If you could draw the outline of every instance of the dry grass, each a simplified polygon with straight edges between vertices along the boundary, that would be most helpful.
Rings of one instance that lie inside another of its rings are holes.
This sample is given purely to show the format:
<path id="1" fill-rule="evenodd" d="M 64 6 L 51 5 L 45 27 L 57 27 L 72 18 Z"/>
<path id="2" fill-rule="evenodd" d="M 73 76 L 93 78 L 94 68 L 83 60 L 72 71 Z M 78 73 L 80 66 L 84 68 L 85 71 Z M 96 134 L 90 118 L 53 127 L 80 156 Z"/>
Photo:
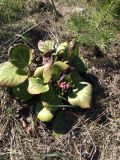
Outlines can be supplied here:
<path id="1" fill-rule="evenodd" d="M 0 89 L 0 159 L 3 160 L 118 160 L 120 152 L 119 144 L 120 132 L 119 134 L 120 118 L 120 78 L 119 74 L 120 68 L 120 54 L 119 56 L 120 47 L 117 43 L 116 46 L 112 45 L 109 50 L 105 53 L 99 52 L 92 48 L 81 47 L 81 52 L 86 59 L 88 63 L 88 73 L 86 77 L 87 80 L 92 83 L 93 87 L 93 102 L 91 110 L 82 111 L 84 110 L 75 111 L 76 121 L 73 127 L 69 131 L 68 133 L 58 138 L 56 140 L 52 134 L 51 124 L 47 125 L 40 122 L 36 120 L 35 116 L 33 114 L 33 118 L 35 121 L 34 128 L 34 133 L 30 136 L 26 131 L 21 125 L 21 123 L 18 117 L 18 111 L 23 107 L 27 108 L 29 106 L 31 109 L 33 104 L 29 104 L 23 101 L 19 101 L 12 95 L 10 90 L 3 88 Z M 0 29 L 1 35 L 0 40 L 1 38 L 0 49 L 1 47 L 0 62 L 7 60 L 7 50 L 11 44 L 19 42 L 24 42 L 35 48 L 37 52 L 37 49 L 35 47 L 39 39 L 46 39 L 47 36 L 53 39 L 58 38 L 61 42 L 61 39 L 71 39 L 73 35 L 65 35 L 61 34 L 61 25 L 63 33 L 65 28 L 60 24 L 63 21 L 54 22 L 50 12 L 46 12 L 43 20 L 43 16 L 36 13 L 28 18 L 25 18 L 16 22 L 9 26 L 4 26 Z"/>

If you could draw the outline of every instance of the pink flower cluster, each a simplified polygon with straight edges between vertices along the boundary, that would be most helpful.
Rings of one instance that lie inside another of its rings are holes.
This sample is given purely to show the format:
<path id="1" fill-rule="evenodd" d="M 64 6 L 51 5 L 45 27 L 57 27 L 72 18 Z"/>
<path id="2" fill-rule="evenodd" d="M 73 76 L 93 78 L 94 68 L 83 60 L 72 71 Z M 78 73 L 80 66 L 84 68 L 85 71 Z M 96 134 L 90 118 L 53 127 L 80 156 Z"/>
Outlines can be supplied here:
<path id="1" fill-rule="evenodd" d="M 61 87 L 62 91 L 67 91 L 70 87 L 70 85 L 66 82 L 65 81 L 60 83 L 58 84 L 60 85 L 58 85 L 60 89 Z"/>

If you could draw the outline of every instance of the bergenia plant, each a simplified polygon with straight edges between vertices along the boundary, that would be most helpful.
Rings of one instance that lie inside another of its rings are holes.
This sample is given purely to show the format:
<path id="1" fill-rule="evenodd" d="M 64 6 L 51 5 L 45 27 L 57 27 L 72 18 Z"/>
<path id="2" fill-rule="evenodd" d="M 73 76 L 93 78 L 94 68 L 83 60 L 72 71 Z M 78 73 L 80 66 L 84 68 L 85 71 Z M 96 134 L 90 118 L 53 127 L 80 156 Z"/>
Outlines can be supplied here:
<path id="1" fill-rule="evenodd" d="M 13 87 L 13 93 L 21 99 L 28 100 L 34 95 L 40 95 L 40 100 L 36 107 L 36 112 L 38 119 L 44 122 L 48 122 L 52 120 L 54 116 L 56 111 L 62 107 L 66 107 L 66 110 L 69 106 L 73 106 L 83 108 L 90 108 L 91 101 L 92 97 L 92 87 L 90 83 L 83 81 L 83 79 L 80 75 L 80 73 L 86 72 L 86 68 L 85 63 L 83 59 L 79 53 L 79 48 L 73 41 L 69 43 L 65 42 L 60 44 L 54 43 L 56 42 L 49 40 L 44 41 L 39 41 L 38 46 L 39 52 L 41 56 L 42 61 L 40 61 L 39 66 L 35 69 L 33 73 L 29 70 L 31 64 L 34 59 L 34 51 L 26 45 L 20 44 L 15 45 L 9 49 L 8 53 L 9 55 L 9 61 L 5 62 L 0 65 L 0 86 Z"/>

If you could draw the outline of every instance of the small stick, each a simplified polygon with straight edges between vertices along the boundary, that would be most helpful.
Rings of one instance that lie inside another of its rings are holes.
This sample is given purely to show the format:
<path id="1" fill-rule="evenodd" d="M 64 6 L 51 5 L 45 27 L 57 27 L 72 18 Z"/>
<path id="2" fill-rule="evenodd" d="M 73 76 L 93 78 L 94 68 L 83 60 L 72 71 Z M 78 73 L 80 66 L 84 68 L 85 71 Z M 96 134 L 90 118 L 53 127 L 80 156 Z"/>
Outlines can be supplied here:
<path id="1" fill-rule="evenodd" d="M 56 20 L 58 20 L 59 17 L 63 17 L 62 16 L 57 10 L 53 0 L 49 0 L 53 8 L 53 12 L 54 12 Z"/>

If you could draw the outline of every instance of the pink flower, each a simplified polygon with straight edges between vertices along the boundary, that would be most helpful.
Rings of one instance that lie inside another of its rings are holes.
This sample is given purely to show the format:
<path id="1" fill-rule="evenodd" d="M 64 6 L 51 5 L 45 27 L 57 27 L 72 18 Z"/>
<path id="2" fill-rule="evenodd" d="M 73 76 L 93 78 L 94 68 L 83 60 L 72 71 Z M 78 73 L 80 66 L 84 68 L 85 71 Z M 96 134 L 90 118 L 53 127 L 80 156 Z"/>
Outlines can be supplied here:
<path id="1" fill-rule="evenodd" d="M 63 89 L 61 90 L 64 91 L 66 92 L 70 87 L 70 86 L 67 82 L 63 81 L 65 82 L 61 82 L 58 84 L 59 88 Z"/>

